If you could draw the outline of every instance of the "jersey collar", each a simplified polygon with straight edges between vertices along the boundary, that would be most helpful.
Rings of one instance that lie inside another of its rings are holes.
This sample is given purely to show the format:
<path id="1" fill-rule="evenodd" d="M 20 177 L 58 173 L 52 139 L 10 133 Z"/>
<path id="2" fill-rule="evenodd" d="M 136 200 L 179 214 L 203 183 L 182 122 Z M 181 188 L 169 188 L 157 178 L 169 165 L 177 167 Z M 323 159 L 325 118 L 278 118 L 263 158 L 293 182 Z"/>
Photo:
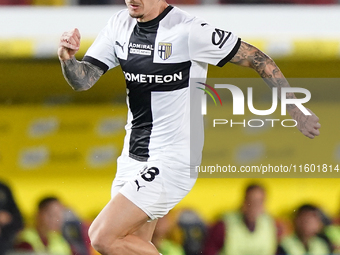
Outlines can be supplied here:
<path id="1" fill-rule="evenodd" d="M 137 21 L 138 26 L 141 27 L 149 27 L 157 24 L 170 12 L 173 8 L 173 6 L 172 5 L 168 5 L 168 6 L 160 15 L 153 19 L 149 21 L 145 22 L 139 22 Z"/>

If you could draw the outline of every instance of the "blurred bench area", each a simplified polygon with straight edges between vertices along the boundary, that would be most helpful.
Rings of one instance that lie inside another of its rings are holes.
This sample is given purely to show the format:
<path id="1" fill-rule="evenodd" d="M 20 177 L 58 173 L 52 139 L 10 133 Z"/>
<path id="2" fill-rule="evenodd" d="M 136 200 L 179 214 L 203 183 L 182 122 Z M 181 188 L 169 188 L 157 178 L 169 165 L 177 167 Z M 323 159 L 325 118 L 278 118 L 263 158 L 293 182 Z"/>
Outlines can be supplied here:
<path id="1" fill-rule="evenodd" d="M 338 19 L 340 10 L 340 5 L 207 5 L 203 6 L 197 5 L 183 5 L 183 9 L 206 20 L 207 22 L 227 31 L 232 31 L 244 40 L 254 44 L 277 60 L 286 58 L 300 60 L 334 60 L 339 59 L 339 33 Z M 83 55 L 98 33 L 112 15 L 125 7 L 121 5 L 111 5 L 106 7 L 102 6 L 85 7 L 69 6 L 52 7 L 48 6 L 1 6 L 0 11 L 0 22 L 1 26 L 0 43 L 0 59 L 7 58 L 36 58 L 43 59 L 56 57 L 55 51 L 58 45 L 59 36 L 65 31 L 76 27 L 80 30 L 82 37 L 82 43 L 79 56 Z"/>
<path id="2" fill-rule="evenodd" d="M 81 48 L 76 57 L 80 60 L 101 29 L 112 15 L 124 7 L 121 0 L 0 0 L 0 181 L 10 188 L 20 214 L 7 208 L 8 188 L 5 193 L 0 191 L 0 255 L 3 244 L 14 243 L 17 237 L 13 236 L 24 227 L 29 230 L 37 225 L 38 203 L 45 197 L 57 197 L 63 206 L 63 226 L 59 230 L 71 245 L 73 254 L 83 255 L 96 254 L 89 247 L 86 232 L 89 224 L 110 199 L 110 187 L 116 171 L 116 160 L 122 149 L 127 111 L 125 79 L 119 67 L 106 73 L 93 88 L 84 92 L 74 92 L 63 78 L 57 55 L 59 37 L 63 32 L 77 27 L 82 35 Z M 339 101 L 340 89 L 340 7 L 337 0 L 244 0 L 236 1 L 198 0 L 168 1 L 174 4 L 183 4 L 181 8 L 204 19 L 219 28 L 234 32 L 244 40 L 253 44 L 271 56 L 288 78 L 298 78 L 291 81 L 293 86 L 307 88 L 311 93 L 312 99 L 305 105 L 321 118 L 321 136 L 312 141 L 305 137 L 293 128 L 243 128 L 240 124 L 234 128 L 227 125 L 212 128 L 212 118 L 232 119 L 232 98 L 222 91 L 223 107 L 213 105 L 212 100 L 208 99 L 208 114 L 206 118 L 206 138 L 202 165 L 230 164 L 235 166 L 308 164 L 340 166 Z M 232 238 L 233 228 L 240 243 L 253 245 L 262 244 L 271 252 L 258 251 L 252 255 L 276 254 L 306 254 L 292 234 L 313 239 L 318 251 L 310 254 L 340 253 L 340 173 L 337 178 L 283 178 L 281 174 L 275 178 L 254 178 L 243 177 L 199 178 L 194 188 L 172 213 L 161 221 L 153 240 L 163 255 L 242 255 L 236 245 L 229 249 L 224 244 L 236 241 Z M 233 78 L 258 78 L 258 74 L 252 70 L 229 64 L 222 68 L 209 66 L 208 78 L 225 78 L 229 83 L 237 85 L 239 81 Z M 260 109 L 269 109 L 271 105 L 271 92 L 259 78 L 254 89 L 254 107 Z M 246 225 L 251 233 L 258 215 L 266 212 L 260 221 L 270 231 L 251 240 L 246 239 L 242 219 L 246 219 Z M 246 96 L 246 91 L 252 84 L 243 83 L 240 87 Z M 245 191 L 253 183 L 257 184 L 248 191 L 259 191 L 251 194 Z M 263 117 L 247 115 L 241 118 L 259 119 Z M 77 6 L 94 4 L 112 4 L 108 6 Z M 20 250 L 13 250 L 10 254 L 22 254 Z M 282 119 L 278 108 L 275 117 Z M 331 243 L 330 249 L 322 240 Z M 261 206 L 247 208 L 248 204 Z"/>
<path id="3" fill-rule="evenodd" d="M 173 4 L 187 5 L 208 4 L 319 4 L 338 4 L 340 0 L 169 0 L 168 3 Z M 49 5 L 53 6 L 70 5 L 98 5 L 125 4 L 124 0 L 0 0 L 0 5 Z"/>
<path id="4" fill-rule="evenodd" d="M 124 79 L 121 71 L 118 67 L 104 75 L 96 86 L 89 91 L 82 93 L 74 93 L 63 80 L 56 54 L 60 36 L 63 32 L 77 27 L 80 31 L 82 38 L 80 51 L 77 56 L 80 60 L 101 29 L 113 14 L 125 7 L 121 5 L 112 5 L 108 7 L 78 7 L 74 6 L 62 7 L 34 7 L 30 6 L 18 7 L 0 7 L 0 67 L 1 85 L 0 103 L 79 103 L 124 101 L 125 94 Z M 219 28 L 232 31 L 246 41 L 258 47 L 273 58 L 287 77 L 322 78 L 339 77 L 340 50 L 340 29 L 338 21 L 340 16 L 340 5 L 307 6 L 281 5 L 210 5 L 202 6 L 194 5 L 192 6 L 182 6 L 183 9 L 200 17 Z M 229 64 L 225 68 L 209 67 L 209 77 L 258 77 L 256 72 Z"/>

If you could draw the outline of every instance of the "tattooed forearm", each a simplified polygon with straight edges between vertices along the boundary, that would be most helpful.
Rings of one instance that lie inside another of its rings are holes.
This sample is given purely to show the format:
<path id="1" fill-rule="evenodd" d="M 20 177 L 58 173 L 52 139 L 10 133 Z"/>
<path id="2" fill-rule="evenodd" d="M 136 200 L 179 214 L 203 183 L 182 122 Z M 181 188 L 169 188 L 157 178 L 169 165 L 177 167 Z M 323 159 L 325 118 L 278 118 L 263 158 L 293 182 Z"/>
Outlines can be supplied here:
<path id="1" fill-rule="evenodd" d="M 61 61 L 61 65 L 63 74 L 66 80 L 69 84 L 74 90 L 79 91 L 86 90 L 92 87 L 101 76 L 104 73 L 101 69 L 95 66 L 90 63 L 83 61 L 78 61 L 73 57 L 72 59 L 66 60 Z"/>
<path id="2" fill-rule="evenodd" d="M 250 67 L 257 71 L 267 84 L 271 88 L 277 88 L 278 92 L 278 96 L 279 96 L 281 100 L 281 89 L 285 87 L 291 87 L 280 70 L 271 58 L 258 49 L 244 42 L 241 42 L 240 48 L 233 58 L 230 62 L 234 63 L 241 66 Z M 320 134 L 319 130 L 318 130 L 321 126 L 318 118 L 315 114 L 308 110 L 312 115 L 306 115 L 294 104 L 290 104 L 292 105 L 287 105 L 287 109 L 292 118 L 297 121 L 297 128 L 306 136 L 312 139 Z M 290 99 L 294 99 L 295 97 L 294 93 L 286 93 L 285 97 Z"/>
<path id="3" fill-rule="evenodd" d="M 264 53 L 255 47 L 245 42 L 241 42 L 240 48 L 233 58 L 230 62 L 239 65 L 253 68 L 264 80 L 270 88 L 276 87 L 278 90 L 278 95 L 281 100 L 281 88 L 290 86 L 288 82 L 278 67 L 272 59 Z M 288 98 L 295 98 L 295 95 L 293 93 L 289 93 L 285 96 Z M 287 105 L 287 109 L 292 109 L 296 107 L 295 105 Z"/>

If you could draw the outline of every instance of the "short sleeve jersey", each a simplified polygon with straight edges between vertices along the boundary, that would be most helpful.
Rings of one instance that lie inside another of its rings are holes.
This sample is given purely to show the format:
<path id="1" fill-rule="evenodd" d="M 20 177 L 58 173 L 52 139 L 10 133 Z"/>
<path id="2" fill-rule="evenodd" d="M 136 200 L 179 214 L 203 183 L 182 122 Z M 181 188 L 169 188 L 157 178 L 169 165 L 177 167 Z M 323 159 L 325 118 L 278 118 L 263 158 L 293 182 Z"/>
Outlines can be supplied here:
<path id="1" fill-rule="evenodd" d="M 203 122 L 200 110 L 200 104 L 203 91 L 198 89 L 194 80 L 199 79 L 204 82 L 207 75 L 208 64 L 222 67 L 235 55 L 240 46 L 241 40 L 231 32 L 218 29 L 176 7 L 168 6 L 158 17 L 150 21 L 141 23 L 129 15 L 128 10 L 120 11 L 110 19 L 107 25 L 100 33 L 86 54 L 83 60 L 91 63 L 99 67 L 105 72 L 110 69 L 120 65 L 125 77 L 127 89 L 128 117 L 123 152 L 130 157 L 139 161 L 145 161 L 162 158 L 164 156 L 169 157 L 186 164 L 196 165 L 200 163 L 203 146 Z M 190 139 L 195 141 L 194 147 Z"/>

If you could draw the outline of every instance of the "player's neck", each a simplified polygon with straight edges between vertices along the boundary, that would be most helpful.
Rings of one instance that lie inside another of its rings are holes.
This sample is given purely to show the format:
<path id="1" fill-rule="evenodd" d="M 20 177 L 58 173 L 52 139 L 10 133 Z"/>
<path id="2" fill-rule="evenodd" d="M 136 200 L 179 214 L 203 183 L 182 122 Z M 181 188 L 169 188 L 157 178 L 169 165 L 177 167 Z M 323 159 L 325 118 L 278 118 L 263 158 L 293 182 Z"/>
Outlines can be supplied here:
<path id="1" fill-rule="evenodd" d="M 169 5 L 168 3 L 162 0 L 160 0 L 155 7 L 150 10 L 147 14 L 143 15 L 143 17 L 137 19 L 138 22 L 147 22 L 152 20 L 158 17 Z"/>

